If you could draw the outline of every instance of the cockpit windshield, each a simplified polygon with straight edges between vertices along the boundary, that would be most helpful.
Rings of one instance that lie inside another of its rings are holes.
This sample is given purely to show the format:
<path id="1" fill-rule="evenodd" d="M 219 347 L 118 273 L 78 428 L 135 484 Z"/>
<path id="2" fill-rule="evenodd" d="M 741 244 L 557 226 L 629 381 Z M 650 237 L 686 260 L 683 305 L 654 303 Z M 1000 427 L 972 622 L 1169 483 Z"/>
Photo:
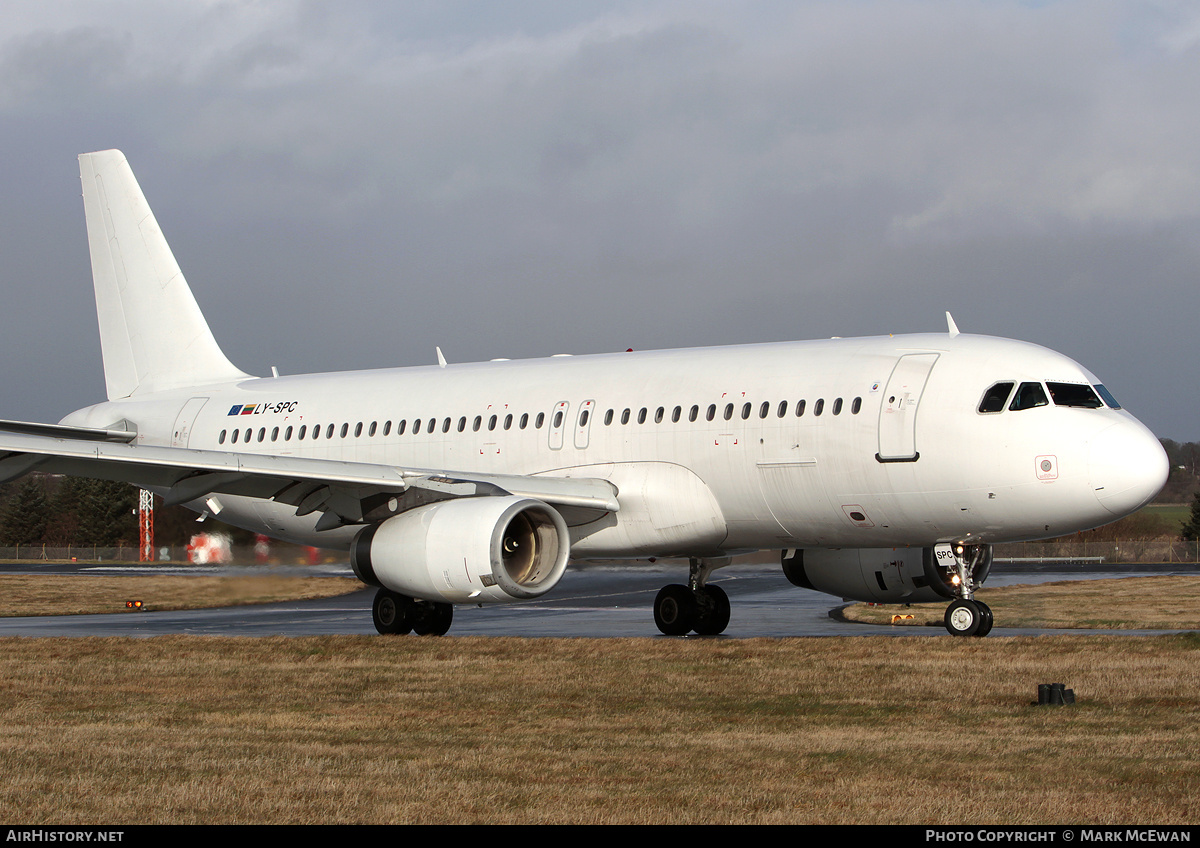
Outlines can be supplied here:
<path id="1" fill-rule="evenodd" d="M 1055 406 L 1062 406 L 1094 409 L 1101 408 L 1104 404 L 1090 385 L 1071 383 L 1048 382 L 1047 385 Z"/>
<path id="2" fill-rule="evenodd" d="M 1099 384 L 1094 387 L 1109 408 L 1116 409 L 1120 409 L 1121 407 L 1112 394 L 1108 391 L 1104 385 Z"/>
<path id="3" fill-rule="evenodd" d="M 996 383 L 986 392 L 978 408 L 978 413 L 997 413 L 1003 411 L 1006 402 L 1015 384 L 1011 381 Z"/>
<path id="4" fill-rule="evenodd" d="M 1122 408 L 1103 385 L 1091 386 L 1085 383 L 1049 382 L 1021 382 L 1014 391 L 1015 381 L 1002 381 L 993 384 L 984 394 L 976 410 L 982 414 L 993 414 L 1002 412 L 1006 408 L 1011 411 L 1020 411 L 1050 405 L 1079 408 L 1098 409 L 1106 406 L 1113 409 Z"/>
<path id="5" fill-rule="evenodd" d="M 1009 410 L 1018 411 L 1048 405 L 1049 400 L 1040 382 L 1022 382 L 1018 388 L 1009 406 Z"/>

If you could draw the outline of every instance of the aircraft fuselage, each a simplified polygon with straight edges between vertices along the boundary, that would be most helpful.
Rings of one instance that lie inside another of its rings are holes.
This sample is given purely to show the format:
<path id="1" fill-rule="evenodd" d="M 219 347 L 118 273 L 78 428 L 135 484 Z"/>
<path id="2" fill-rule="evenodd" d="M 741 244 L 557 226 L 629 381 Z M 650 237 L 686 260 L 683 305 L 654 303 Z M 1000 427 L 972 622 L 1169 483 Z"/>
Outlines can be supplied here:
<path id="1" fill-rule="evenodd" d="M 1106 405 L 1090 408 L 1055 404 L 980 412 L 983 395 L 996 383 L 1098 385 L 1096 378 L 1071 359 L 1037 345 L 999 338 L 943 333 L 580 356 L 250 379 L 103 403 L 71 414 L 63 424 L 102 427 L 122 418 L 138 422 L 138 443 L 466 472 L 601 478 L 616 485 L 622 510 L 604 517 L 564 509 L 575 557 L 702 556 L 771 548 L 927 546 L 942 542 L 990 543 L 1052 537 L 1098 526 L 1139 508 L 1157 492 L 1165 475 L 1165 456 L 1155 437 L 1126 411 Z M 291 540 L 328 547 L 347 547 L 357 527 L 315 530 L 315 519 L 269 501 L 223 496 L 221 520 Z"/>

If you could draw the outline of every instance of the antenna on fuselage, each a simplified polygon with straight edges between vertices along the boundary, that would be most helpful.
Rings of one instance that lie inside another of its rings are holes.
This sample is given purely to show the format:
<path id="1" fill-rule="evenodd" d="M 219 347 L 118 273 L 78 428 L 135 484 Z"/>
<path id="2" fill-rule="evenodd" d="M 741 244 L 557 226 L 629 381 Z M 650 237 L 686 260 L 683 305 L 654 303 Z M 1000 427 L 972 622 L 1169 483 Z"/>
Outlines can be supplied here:
<path id="1" fill-rule="evenodd" d="M 439 346 L 435 346 L 436 353 L 438 361 L 439 367 L 444 368 L 447 366 L 447 362 Z"/>
<path id="2" fill-rule="evenodd" d="M 950 312 L 948 311 L 945 313 L 947 321 L 949 335 L 952 337 L 957 336 L 960 332 Z"/>

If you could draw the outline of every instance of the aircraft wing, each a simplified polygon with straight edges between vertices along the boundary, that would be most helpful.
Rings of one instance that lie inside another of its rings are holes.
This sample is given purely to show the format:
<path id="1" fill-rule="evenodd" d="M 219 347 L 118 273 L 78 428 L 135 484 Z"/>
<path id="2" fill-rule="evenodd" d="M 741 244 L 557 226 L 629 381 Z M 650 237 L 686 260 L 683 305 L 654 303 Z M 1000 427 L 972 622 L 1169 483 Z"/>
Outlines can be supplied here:
<path id="1" fill-rule="evenodd" d="M 224 494 L 266 499 L 294 506 L 298 517 L 320 511 L 318 531 L 381 519 L 401 510 L 449 498 L 507 494 L 531 497 L 550 504 L 595 513 L 616 512 L 619 508 L 614 485 L 602 479 L 466 473 L 443 469 L 418 469 L 302 457 L 252 454 L 133 444 L 136 434 L 123 423 L 106 429 L 96 429 L 0 420 L 0 483 L 36 471 L 127 482 L 162 493 L 167 506 Z"/>

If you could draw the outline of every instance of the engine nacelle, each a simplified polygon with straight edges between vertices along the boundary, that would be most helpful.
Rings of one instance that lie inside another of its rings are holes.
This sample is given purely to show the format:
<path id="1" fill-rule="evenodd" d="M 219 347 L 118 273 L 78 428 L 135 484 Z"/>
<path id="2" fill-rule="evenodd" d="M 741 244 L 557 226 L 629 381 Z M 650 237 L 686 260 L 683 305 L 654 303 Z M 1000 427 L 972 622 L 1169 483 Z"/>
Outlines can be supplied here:
<path id="1" fill-rule="evenodd" d="M 554 587 L 565 571 L 570 546 L 568 528 L 558 512 L 541 501 L 514 496 L 489 496 L 446 500 L 407 511 L 360 531 L 351 545 L 351 566 L 360 580 L 417 598 L 452 603 L 503 603 L 536 598 Z"/>
<path id="2" fill-rule="evenodd" d="M 791 557 L 783 556 L 783 570 L 788 580 L 797 586 L 853 600 L 882 603 L 916 603 L 945 601 L 955 598 L 954 586 L 953 553 L 949 545 L 940 545 L 935 548 L 825 549 L 799 550 Z M 990 567 L 991 551 L 989 546 L 974 564 L 973 580 L 982 584 Z"/>

